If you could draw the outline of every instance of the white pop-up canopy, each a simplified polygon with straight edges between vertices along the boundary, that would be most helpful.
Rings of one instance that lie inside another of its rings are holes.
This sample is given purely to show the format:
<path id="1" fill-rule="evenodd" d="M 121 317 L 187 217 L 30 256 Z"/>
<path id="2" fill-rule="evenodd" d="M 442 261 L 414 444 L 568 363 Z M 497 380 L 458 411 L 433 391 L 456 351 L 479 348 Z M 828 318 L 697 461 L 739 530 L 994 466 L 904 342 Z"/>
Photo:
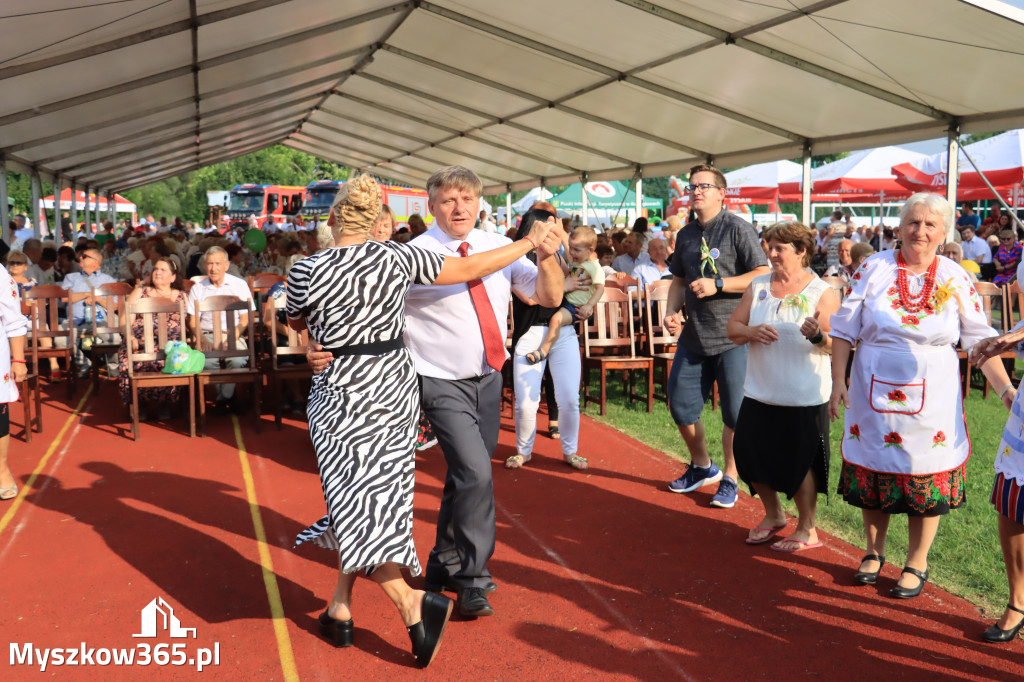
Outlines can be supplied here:
<path id="1" fill-rule="evenodd" d="M 78 0 L 5 0 L 0 18 L 0 166 L 79 187 L 119 192 L 279 143 L 419 188 L 435 169 L 453 162 L 469 166 L 483 178 L 486 194 L 571 183 L 677 174 L 696 162 L 712 161 L 722 168 L 934 138 L 953 132 L 997 131 L 1024 126 L 1024 88 L 1014 87 L 1024 70 L 1024 10 L 997 0 L 792 0 L 781 2 L 738 0 L 350 0 L 166 0 L 150 2 L 92 2 Z"/>

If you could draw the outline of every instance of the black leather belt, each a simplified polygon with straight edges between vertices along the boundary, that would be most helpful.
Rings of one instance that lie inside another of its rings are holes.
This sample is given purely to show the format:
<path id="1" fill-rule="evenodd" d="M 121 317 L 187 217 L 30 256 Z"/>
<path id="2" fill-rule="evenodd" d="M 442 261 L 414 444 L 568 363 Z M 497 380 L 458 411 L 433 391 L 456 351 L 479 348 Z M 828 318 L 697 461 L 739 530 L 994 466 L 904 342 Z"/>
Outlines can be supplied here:
<path id="1" fill-rule="evenodd" d="M 339 347 L 326 349 L 336 358 L 345 356 L 362 355 L 381 355 L 405 348 L 404 337 L 396 337 L 396 338 L 384 341 L 359 344 L 352 344 Z"/>

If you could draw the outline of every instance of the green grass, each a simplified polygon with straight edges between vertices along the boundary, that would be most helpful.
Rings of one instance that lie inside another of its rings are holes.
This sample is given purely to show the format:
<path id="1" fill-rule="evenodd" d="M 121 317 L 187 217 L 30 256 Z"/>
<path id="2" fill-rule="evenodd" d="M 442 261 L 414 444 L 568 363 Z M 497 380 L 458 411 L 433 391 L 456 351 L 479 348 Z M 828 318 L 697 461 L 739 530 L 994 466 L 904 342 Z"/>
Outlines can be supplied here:
<path id="1" fill-rule="evenodd" d="M 989 501 L 993 479 L 993 464 L 1008 412 L 993 391 L 985 401 L 981 391 L 972 389 L 965 405 L 968 429 L 972 443 L 972 455 L 967 467 L 967 505 L 944 518 L 930 553 L 931 582 L 978 605 L 992 618 L 1001 614 L 1007 596 L 1007 584 L 997 530 L 997 516 Z M 689 456 L 664 401 L 656 401 L 653 414 L 646 413 L 646 403 L 628 404 L 622 393 L 619 376 L 609 376 L 607 415 L 601 418 L 597 404 L 585 408 L 585 414 L 681 461 L 688 462 Z M 819 498 L 817 524 L 819 528 L 860 548 L 864 547 L 863 528 L 860 510 L 849 505 L 835 493 L 841 467 L 840 442 L 843 426 L 842 420 L 836 420 L 831 429 L 830 494 Z M 887 560 L 900 567 L 906 556 L 908 539 L 906 517 L 895 517 L 891 523 L 886 550 Z M 703 414 L 709 452 L 714 460 L 721 465 L 721 416 L 708 402 Z M 784 500 L 788 514 L 796 515 L 795 505 Z M 598 390 L 595 372 L 591 395 Z"/>

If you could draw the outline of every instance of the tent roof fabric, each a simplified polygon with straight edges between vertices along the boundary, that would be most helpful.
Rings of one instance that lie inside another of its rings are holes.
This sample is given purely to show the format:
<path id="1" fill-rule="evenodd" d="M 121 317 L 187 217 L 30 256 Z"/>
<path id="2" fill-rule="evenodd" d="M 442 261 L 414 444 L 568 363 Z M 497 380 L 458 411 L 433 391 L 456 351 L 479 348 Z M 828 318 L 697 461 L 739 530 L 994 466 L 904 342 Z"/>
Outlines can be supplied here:
<path id="1" fill-rule="evenodd" d="M 953 126 L 970 133 L 1024 126 L 1024 89 L 1006 86 L 1008 74 L 1024 72 L 1024 12 L 997 0 L 793 0 L 787 3 L 678 0 L 429 0 L 177 0 L 100 3 L 66 0 L 6 0 L 0 13 L 0 88 L 0 151 L 10 169 L 109 191 L 121 191 L 280 143 L 396 181 L 422 187 L 433 169 L 459 162 L 481 175 L 487 193 L 572 182 L 669 175 L 709 160 L 724 168 L 802 156 L 806 145 L 819 154 L 941 137 Z"/>

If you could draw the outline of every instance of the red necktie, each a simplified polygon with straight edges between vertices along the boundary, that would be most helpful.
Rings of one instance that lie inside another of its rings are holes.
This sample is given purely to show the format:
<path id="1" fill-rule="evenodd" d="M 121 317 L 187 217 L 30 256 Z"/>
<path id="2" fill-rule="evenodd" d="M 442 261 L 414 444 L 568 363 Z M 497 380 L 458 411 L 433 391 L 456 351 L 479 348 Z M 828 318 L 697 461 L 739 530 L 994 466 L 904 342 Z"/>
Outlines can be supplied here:
<path id="1" fill-rule="evenodd" d="M 484 285 L 481 279 L 477 278 L 467 283 L 477 317 L 480 325 L 485 352 L 488 365 L 499 372 L 505 363 L 505 344 L 499 329 L 495 315 Z M 463 257 L 467 255 L 469 244 L 464 241 L 458 247 L 459 256 Z"/>

